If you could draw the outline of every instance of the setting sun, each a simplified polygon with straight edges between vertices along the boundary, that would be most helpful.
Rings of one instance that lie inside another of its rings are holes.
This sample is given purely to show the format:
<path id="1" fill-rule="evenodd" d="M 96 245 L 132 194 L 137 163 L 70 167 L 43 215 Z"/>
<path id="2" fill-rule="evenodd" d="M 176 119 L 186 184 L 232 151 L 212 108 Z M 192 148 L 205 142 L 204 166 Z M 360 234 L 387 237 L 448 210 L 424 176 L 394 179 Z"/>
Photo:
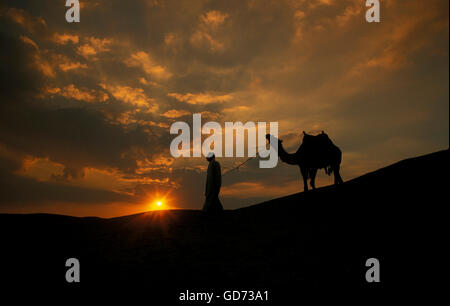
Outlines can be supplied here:
<path id="1" fill-rule="evenodd" d="M 147 208 L 146 210 L 154 211 L 155 210 L 169 210 L 174 208 L 173 205 L 173 198 L 169 196 L 170 192 L 153 191 L 152 195 L 148 196 Z"/>
<path id="2" fill-rule="evenodd" d="M 157 199 L 157 200 L 152 201 L 150 205 L 150 210 L 162 210 L 167 209 L 164 204 L 165 201 L 161 199 Z"/>

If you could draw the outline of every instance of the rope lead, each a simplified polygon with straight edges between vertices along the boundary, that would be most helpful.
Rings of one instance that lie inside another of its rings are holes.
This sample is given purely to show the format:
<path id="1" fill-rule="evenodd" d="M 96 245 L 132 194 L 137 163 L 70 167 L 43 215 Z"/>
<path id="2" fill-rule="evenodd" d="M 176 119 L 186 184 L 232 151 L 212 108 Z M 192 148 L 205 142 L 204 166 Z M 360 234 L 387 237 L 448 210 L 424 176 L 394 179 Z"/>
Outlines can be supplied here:
<path id="1" fill-rule="evenodd" d="M 257 155 L 253 157 L 251 157 L 249 158 L 242 163 L 235 167 L 227 171 L 223 174 L 222 173 L 222 177 L 231 172 L 232 171 L 236 170 L 238 169 L 252 159 L 256 158 L 257 156 Z"/>

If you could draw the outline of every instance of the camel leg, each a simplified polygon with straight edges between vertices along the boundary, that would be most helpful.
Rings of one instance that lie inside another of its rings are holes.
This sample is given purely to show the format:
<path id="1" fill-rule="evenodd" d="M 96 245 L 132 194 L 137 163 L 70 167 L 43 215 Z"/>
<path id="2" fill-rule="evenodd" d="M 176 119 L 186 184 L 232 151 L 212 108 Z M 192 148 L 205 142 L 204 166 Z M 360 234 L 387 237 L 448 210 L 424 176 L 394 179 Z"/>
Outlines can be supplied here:
<path id="1" fill-rule="evenodd" d="M 343 182 L 343 181 L 340 175 L 340 167 L 338 166 L 334 167 L 333 166 L 333 171 L 335 179 L 335 185 L 342 184 Z"/>
<path id="2" fill-rule="evenodd" d="M 312 169 L 310 173 L 310 184 L 313 190 L 314 189 L 316 188 L 315 185 L 315 178 L 317 173 L 317 169 Z"/>
<path id="3" fill-rule="evenodd" d="M 308 170 L 305 168 L 300 167 L 300 170 L 303 178 L 304 186 L 304 190 L 305 192 L 308 191 L 307 179 L 308 177 Z"/>

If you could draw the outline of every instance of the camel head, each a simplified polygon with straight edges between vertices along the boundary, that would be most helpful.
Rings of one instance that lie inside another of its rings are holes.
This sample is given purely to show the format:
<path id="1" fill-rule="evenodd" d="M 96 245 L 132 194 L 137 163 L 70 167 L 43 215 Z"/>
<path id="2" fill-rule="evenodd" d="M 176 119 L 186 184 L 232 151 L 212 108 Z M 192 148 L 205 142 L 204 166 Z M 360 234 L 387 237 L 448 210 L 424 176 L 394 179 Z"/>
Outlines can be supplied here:
<path id="1" fill-rule="evenodd" d="M 277 139 L 277 138 L 269 134 L 266 134 L 266 138 L 269 144 L 270 144 L 271 139 Z M 283 141 L 278 139 L 279 144 L 283 143 L 281 142 Z"/>

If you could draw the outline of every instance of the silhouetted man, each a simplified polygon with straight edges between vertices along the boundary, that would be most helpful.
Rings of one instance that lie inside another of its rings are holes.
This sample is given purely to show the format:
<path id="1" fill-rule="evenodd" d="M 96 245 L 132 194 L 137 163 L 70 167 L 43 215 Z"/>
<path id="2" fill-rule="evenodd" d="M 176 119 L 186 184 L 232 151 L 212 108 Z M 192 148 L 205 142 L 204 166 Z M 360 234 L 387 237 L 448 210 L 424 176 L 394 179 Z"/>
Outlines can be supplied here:
<path id="1" fill-rule="evenodd" d="M 216 161 L 214 153 L 208 153 L 206 158 L 209 163 L 207 173 L 206 188 L 205 193 L 206 199 L 203 207 L 203 211 L 209 214 L 216 214 L 222 212 L 223 208 L 221 203 L 218 197 L 220 192 L 221 184 L 221 168 L 219 162 Z"/>

